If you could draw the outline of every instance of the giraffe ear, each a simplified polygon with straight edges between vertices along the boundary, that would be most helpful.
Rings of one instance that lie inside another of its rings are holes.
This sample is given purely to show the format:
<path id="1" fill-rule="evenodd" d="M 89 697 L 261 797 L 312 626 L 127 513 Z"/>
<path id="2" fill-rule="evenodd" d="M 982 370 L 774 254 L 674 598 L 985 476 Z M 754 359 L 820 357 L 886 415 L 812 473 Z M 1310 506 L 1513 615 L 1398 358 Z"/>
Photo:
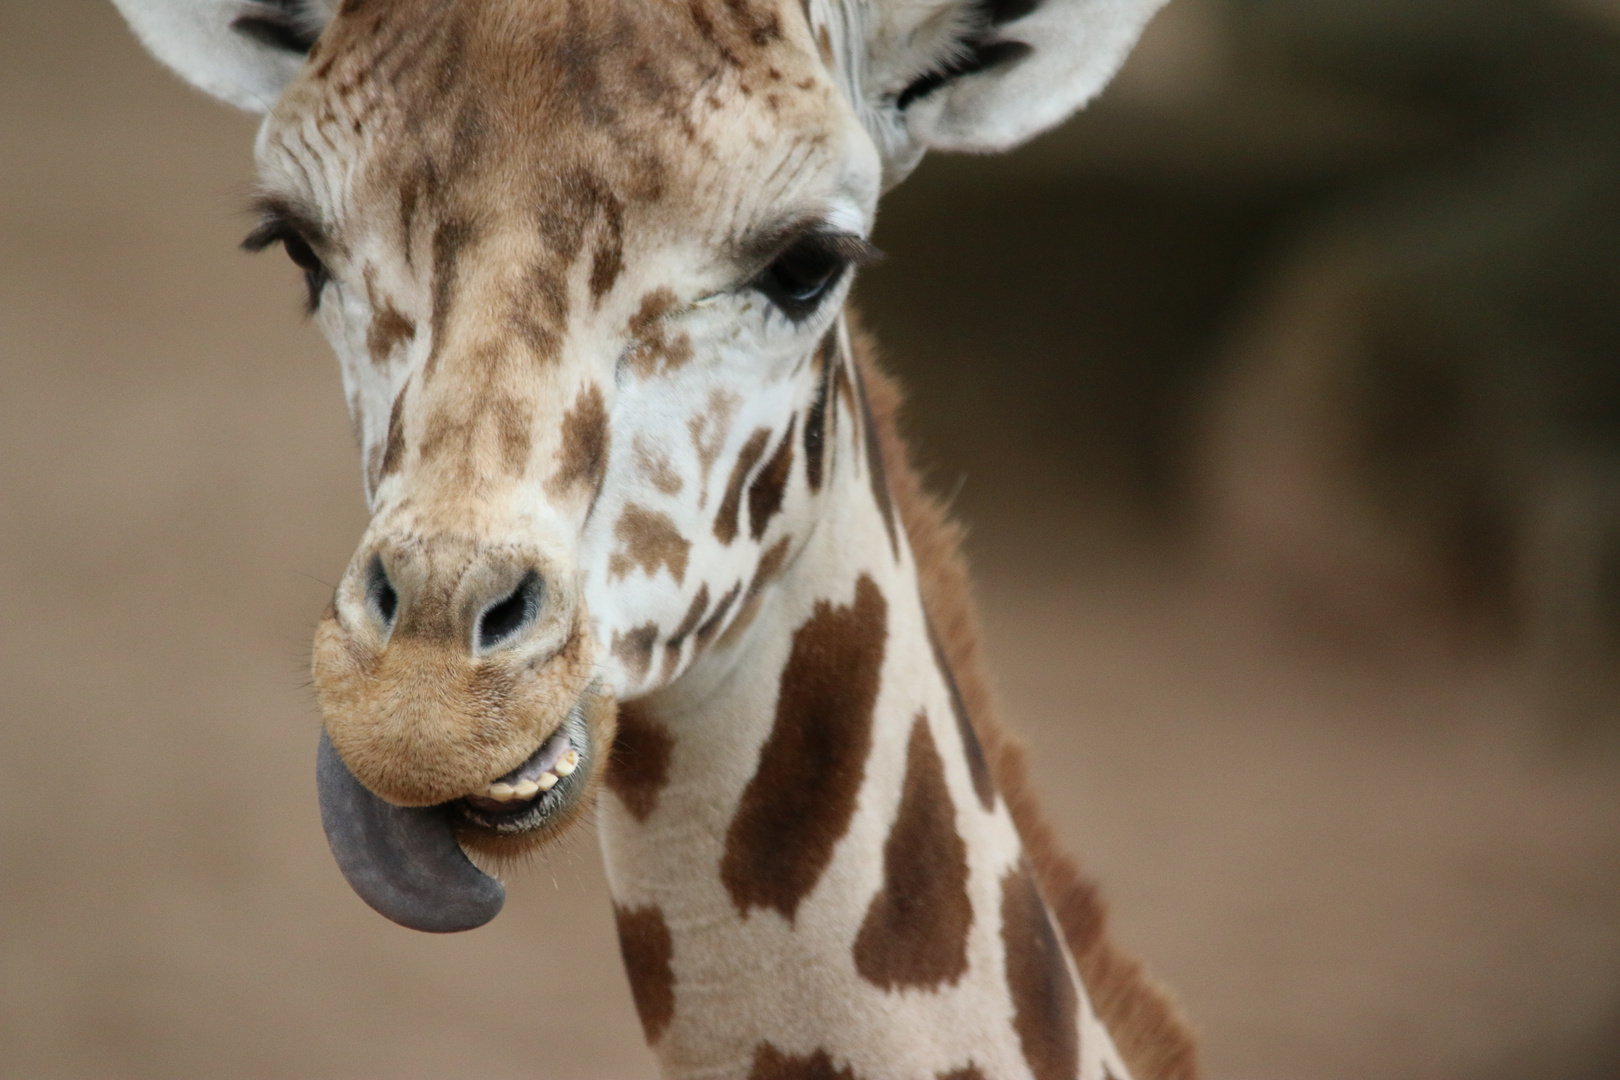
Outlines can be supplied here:
<path id="1" fill-rule="evenodd" d="M 268 112 L 305 60 L 308 51 L 332 15 L 337 0 L 113 0 L 140 40 L 156 57 L 196 87 L 239 108 L 258 113 Z"/>
<path id="2" fill-rule="evenodd" d="M 1163 0 L 873 0 L 862 15 L 863 60 L 858 89 L 864 116 L 885 157 L 886 182 L 898 182 L 927 149 L 979 152 L 1003 151 L 1059 123 L 1098 93 L 1112 77 Z"/>

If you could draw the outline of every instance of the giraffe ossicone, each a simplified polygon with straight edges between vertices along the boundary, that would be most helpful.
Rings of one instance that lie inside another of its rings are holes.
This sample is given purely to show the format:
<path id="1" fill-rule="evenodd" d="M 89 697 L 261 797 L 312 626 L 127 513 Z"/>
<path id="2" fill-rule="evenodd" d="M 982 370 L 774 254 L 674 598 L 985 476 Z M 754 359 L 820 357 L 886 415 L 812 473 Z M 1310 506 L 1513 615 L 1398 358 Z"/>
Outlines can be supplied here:
<path id="1" fill-rule="evenodd" d="M 955 532 L 920 489 L 893 428 L 896 397 L 843 308 L 855 269 L 869 258 L 877 200 L 929 150 L 1000 150 L 1055 124 L 1104 86 L 1161 0 L 116 0 L 150 50 L 204 91 L 266 115 L 256 145 L 260 190 L 249 248 L 282 246 L 303 272 L 312 316 L 334 346 L 358 436 L 371 520 L 316 634 L 312 672 L 324 723 L 317 778 L 332 851 L 356 892 L 385 915 L 422 930 L 463 930 L 495 916 L 504 893 L 464 852 L 500 857 L 535 850 L 595 806 L 626 968 L 644 1029 L 666 1076 L 867 1080 L 1195 1076 L 1192 1046 L 1165 1001 L 1108 941 L 1094 893 L 1054 848 L 1022 780 L 1020 752 L 992 725 Z"/>

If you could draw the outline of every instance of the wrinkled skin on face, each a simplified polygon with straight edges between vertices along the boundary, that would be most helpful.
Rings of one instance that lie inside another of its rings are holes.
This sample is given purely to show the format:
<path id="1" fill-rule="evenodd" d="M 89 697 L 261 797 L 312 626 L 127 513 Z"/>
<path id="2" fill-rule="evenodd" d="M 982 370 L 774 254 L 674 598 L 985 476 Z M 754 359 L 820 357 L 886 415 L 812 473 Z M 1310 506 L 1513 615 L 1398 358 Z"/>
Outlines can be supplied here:
<path id="1" fill-rule="evenodd" d="M 372 519 L 315 637 L 314 682 L 332 746 L 363 787 L 398 807 L 462 802 L 455 828 L 470 847 L 507 852 L 545 838 L 577 815 L 606 760 L 615 700 L 671 681 L 743 611 L 737 597 L 765 570 L 779 573 L 813 530 L 820 493 L 804 485 L 752 499 L 739 480 L 793 437 L 824 388 L 817 347 L 830 335 L 875 209 L 882 169 L 871 141 L 826 73 L 798 5 L 610 3 L 539 4 L 494 0 L 477 4 L 395 2 L 345 5 L 275 108 L 258 141 L 265 219 L 255 243 L 283 242 L 307 273 L 318 324 L 336 347 L 363 456 Z M 515 823 L 475 798 L 505 776 L 514 786 L 570 714 L 583 726 L 579 769 L 536 800 L 542 811 Z M 679 641 L 651 656 L 653 638 Z"/>

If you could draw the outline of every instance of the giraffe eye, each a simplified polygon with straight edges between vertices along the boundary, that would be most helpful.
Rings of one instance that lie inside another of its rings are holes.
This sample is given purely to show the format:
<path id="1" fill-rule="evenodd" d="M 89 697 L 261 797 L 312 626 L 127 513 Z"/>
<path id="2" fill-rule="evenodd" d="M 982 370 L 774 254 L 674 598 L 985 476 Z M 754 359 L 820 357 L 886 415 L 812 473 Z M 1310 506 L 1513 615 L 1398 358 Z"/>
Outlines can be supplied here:
<path id="1" fill-rule="evenodd" d="M 306 311 L 312 313 L 318 308 L 321 294 L 331 275 L 305 235 L 305 231 L 294 223 L 290 216 L 280 210 L 272 210 L 266 214 L 265 220 L 241 244 L 246 251 L 257 252 L 279 243 L 292 261 L 303 273 L 307 292 Z"/>
<path id="2" fill-rule="evenodd" d="M 752 283 L 758 289 L 793 322 L 800 322 L 811 315 L 852 264 L 872 261 L 878 253 L 865 239 L 849 234 L 812 232 L 798 238 L 782 251 Z"/>

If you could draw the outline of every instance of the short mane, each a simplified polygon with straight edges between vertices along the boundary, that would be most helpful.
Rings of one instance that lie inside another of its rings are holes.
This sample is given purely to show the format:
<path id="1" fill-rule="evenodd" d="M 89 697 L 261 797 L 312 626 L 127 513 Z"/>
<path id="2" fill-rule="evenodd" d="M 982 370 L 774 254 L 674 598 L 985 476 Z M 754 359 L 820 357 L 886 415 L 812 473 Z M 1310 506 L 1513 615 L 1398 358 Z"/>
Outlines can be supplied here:
<path id="1" fill-rule="evenodd" d="M 1136 1080 L 1197 1080 L 1199 1073 L 1193 1039 L 1183 1019 L 1164 992 L 1149 979 L 1140 962 L 1115 946 L 1106 931 L 1107 913 L 1096 886 L 1062 850 L 1030 784 L 1024 745 L 997 722 L 995 702 L 980 654 L 980 626 L 965 558 L 961 552 L 962 530 L 938 499 L 925 491 L 896 424 L 903 397 L 895 381 L 879 369 L 874 344 L 850 312 L 851 340 L 878 433 L 893 498 L 898 505 L 917 565 L 923 603 L 957 681 L 966 710 L 988 758 L 999 794 L 1005 798 L 1046 902 L 1055 915 L 1095 1007 Z"/>

